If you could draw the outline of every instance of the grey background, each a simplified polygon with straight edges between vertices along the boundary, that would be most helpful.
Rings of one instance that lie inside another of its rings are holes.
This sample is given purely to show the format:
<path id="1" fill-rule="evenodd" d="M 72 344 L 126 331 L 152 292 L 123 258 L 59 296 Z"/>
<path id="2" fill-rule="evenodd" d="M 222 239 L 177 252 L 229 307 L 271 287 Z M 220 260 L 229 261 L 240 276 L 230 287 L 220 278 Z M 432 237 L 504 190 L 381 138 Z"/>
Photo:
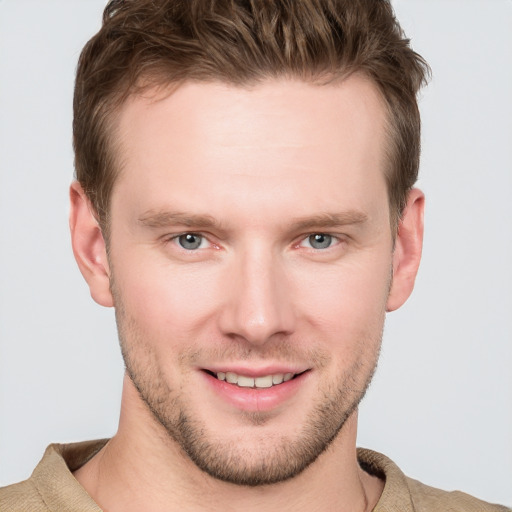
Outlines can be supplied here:
<path id="1" fill-rule="evenodd" d="M 421 96 L 424 130 L 420 187 L 427 193 L 427 206 L 424 256 L 414 295 L 402 309 L 388 316 L 380 368 L 361 409 L 359 443 L 389 455 L 410 476 L 446 489 L 460 488 L 483 499 L 512 505 L 512 220 L 512 4 L 511 0 L 396 0 L 397 15 L 417 51 L 427 58 L 434 70 L 434 80 Z M 110 436 L 116 431 L 122 376 L 122 366 L 112 312 L 96 305 L 92 300 L 72 258 L 67 225 L 67 191 L 73 169 L 70 128 L 73 74 L 80 48 L 99 26 L 104 0 L 2 0 L 0 8 L 0 486 L 28 477 L 49 442 L 64 442 Z"/>

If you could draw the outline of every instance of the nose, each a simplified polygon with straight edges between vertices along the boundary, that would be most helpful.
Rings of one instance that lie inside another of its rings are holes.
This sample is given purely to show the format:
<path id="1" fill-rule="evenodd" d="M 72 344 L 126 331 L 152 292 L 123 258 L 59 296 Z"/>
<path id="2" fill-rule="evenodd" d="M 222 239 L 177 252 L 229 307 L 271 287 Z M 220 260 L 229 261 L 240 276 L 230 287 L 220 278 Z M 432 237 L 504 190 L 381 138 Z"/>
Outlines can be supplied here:
<path id="1" fill-rule="evenodd" d="M 276 335 L 289 335 L 295 330 L 295 317 L 289 280 L 283 262 L 270 251 L 261 249 L 259 250 L 247 250 L 239 257 L 235 257 L 227 273 L 224 289 L 225 293 L 222 309 L 219 316 L 220 328 L 223 334 L 235 338 L 242 338 L 252 345 L 262 345 Z"/>

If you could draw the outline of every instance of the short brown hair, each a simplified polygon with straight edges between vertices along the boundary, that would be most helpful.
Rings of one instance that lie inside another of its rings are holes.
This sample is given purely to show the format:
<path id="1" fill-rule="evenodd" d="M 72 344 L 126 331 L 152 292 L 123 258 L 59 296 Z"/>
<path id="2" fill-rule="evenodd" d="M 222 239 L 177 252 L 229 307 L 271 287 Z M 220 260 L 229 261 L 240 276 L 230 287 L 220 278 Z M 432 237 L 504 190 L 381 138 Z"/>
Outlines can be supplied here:
<path id="1" fill-rule="evenodd" d="M 395 17 L 389 0 L 110 0 L 104 11 L 102 28 L 84 47 L 79 60 L 75 87 L 73 127 L 76 175 L 97 213 L 102 228 L 107 228 L 110 198 L 117 172 L 115 144 L 115 119 L 120 106 L 127 97 L 146 87 L 180 83 L 187 80 L 206 81 L 222 81 L 242 86 L 277 77 L 293 77 L 317 83 L 341 79 L 353 73 L 362 73 L 376 84 L 387 106 L 389 132 L 387 181 L 392 225 L 395 229 L 407 199 L 407 194 L 417 179 L 420 149 L 420 118 L 415 95 L 430 75 L 426 61 L 411 49 Z"/>

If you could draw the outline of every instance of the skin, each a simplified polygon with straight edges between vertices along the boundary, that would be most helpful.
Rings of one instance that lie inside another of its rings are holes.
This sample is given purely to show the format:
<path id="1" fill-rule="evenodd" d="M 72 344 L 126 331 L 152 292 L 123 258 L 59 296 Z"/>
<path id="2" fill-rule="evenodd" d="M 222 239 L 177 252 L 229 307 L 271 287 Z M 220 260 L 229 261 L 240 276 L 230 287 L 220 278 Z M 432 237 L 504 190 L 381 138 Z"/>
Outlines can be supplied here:
<path id="1" fill-rule="evenodd" d="M 74 475 L 104 510 L 272 510 L 372 510 L 382 491 L 383 483 L 360 469 L 356 456 L 357 406 L 371 378 L 378 358 L 385 313 L 400 307 L 411 293 L 420 259 L 423 228 L 423 194 L 417 190 L 411 191 L 395 242 L 390 229 L 388 197 L 385 181 L 385 110 L 376 88 L 361 76 L 353 76 L 341 83 L 322 86 L 291 80 L 271 80 L 247 89 L 219 83 L 186 83 L 165 97 L 152 92 L 129 99 L 122 108 L 118 126 L 123 164 L 112 194 L 109 256 L 90 205 L 78 183 L 72 184 L 70 221 L 74 253 L 94 299 L 103 306 L 114 306 L 126 368 L 119 431 L 103 450 Z M 255 376 L 283 372 L 302 373 L 298 379 L 261 391 L 221 383 L 207 372 L 230 371 Z M 193 251 L 180 246 L 184 233 L 193 233 L 201 245 Z M 314 234 L 322 234 L 327 245 L 314 248 Z"/>

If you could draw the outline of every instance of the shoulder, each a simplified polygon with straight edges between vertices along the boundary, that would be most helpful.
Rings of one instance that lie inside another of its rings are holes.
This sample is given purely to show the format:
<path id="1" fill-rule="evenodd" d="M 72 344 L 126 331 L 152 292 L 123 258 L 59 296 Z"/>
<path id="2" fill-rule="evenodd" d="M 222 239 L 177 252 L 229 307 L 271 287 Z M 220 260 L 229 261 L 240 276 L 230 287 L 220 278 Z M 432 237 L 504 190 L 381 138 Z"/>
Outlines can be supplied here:
<path id="1" fill-rule="evenodd" d="M 385 484 L 383 492 L 373 512 L 387 512 L 391 511 L 410 512 L 431 512 L 435 510 L 454 512 L 512 512 L 512 509 L 499 505 L 490 504 L 459 491 L 450 492 L 434 488 L 406 476 L 394 462 L 380 453 L 364 449 L 358 449 L 358 459 L 362 469 L 384 480 Z"/>
<path id="2" fill-rule="evenodd" d="M 29 479 L 0 489 L 0 512 L 45 512 L 56 511 L 60 512 L 82 510 L 101 512 L 101 510 L 76 480 L 72 473 L 93 456 L 104 446 L 107 440 L 98 440 L 79 443 L 66 444 L 52 444 L 47 448 L 43 457 L 32 473 Z"/>
<path id="3" fill-rule="evenodd" d="M 431 487 L 411 478 L 406 478 L 407 483 L 416 512 L 425 512 L 439 509 L 454 512 L 511 512 L 509 508 L 499 505 L 488 503 L 460 491 L 452 491 L 450 492 Z"/>
<path id="4" fill-rule="evenodd" d="M 0 488 L 0 510 L 3 512 L 30 512 L 47 512 L 49 509 L 45 504 L 36 487 L 30 479 L 19 483 Z"/>

